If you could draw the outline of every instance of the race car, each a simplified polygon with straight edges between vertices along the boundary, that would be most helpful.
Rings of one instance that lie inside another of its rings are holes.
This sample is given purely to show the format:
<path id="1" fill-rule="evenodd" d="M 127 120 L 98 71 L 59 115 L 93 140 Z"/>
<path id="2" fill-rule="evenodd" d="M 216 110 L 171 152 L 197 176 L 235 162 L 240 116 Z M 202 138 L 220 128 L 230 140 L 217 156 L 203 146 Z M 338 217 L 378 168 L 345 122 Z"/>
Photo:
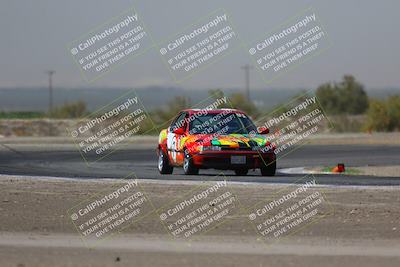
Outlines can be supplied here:
<path id="1" fill-rule="evenodd" d="M 247 175 L 249 169 L 253 169 L 260 168 L 262 176 L 274 176 L 276 171 L 276 157 L 274 151 L 275 147 L 269 142 L 267 136 L 269 130 L 263 127 L 257 128 L 248 116 L 242 111 L 235 109 L 187 109 L 180 112 L 172 121 L 169 127 L 160 131 L 157 150 L 158 160 L 158 169 L 161 174 L 172 174 L 174 167 L 183 167 L 185 175 L 195 175 L 199 173 L 199 169 L 206 169 L 210 168 L 224 170 L 234 170 L 237 175 Z"/>

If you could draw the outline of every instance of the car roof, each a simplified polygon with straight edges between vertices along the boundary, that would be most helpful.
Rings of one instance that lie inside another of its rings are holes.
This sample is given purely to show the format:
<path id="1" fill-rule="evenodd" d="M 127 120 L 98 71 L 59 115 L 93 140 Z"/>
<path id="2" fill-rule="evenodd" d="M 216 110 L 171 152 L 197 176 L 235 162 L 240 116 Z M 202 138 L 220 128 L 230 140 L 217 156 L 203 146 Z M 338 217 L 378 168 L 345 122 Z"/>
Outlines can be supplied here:
<path id="1" fill-rule="evenodd" d="M 223 108 L 221 109 L 208 109 L 210 110 L 204 109 L 186 109 L 182 111 L 186 112 L 190 112 L 188 113 L 192 114 L 198 113 L 202 112 L 207 111 L 207 113 L 214 114 L 223 113 L 221 112 L 238 113 L 245 114 L 244 112 L 236 109 L 227 108 Z"/>

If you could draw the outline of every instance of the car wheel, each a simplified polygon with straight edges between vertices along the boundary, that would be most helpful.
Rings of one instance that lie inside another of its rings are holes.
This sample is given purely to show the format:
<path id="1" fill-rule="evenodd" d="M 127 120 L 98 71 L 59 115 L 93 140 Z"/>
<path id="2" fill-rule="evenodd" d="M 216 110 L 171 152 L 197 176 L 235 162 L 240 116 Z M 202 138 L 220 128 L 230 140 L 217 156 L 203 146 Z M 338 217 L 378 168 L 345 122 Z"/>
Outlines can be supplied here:
<path id="1" fill-rule="evenodd" d="M 184 155 L 183 169 L 185 174 L 188 175 L 196 175 L 199 173 L 199 169 L 194 166 L 192 157 L 190 155 L 187 151 L 188 150 L 185 150 Z"/>
<path id="2" fill-rule="evenodd" d="M 173 172 L 173 168 L 174 167 L 170 166 L 169 161 L 167 155 L 165 155 L 163 151 L 160 149 L 159 153 L 158 162 L 158 167 L 160 174 L 172 174 Z"/>
<path id="3" fill-rule="evenodd" d="M 276 170 L 276 161 L 275 161 L 271 163 L 266 166 L 264 166 L 260 168 L 262 176 L 275 176 Z"/>
<path id="4" fill-rule="evenodd" d="M 248 169 L 236 169 L 235 172 L 236 175 L 239 176 L 244 176 L 248 174 Z"/>

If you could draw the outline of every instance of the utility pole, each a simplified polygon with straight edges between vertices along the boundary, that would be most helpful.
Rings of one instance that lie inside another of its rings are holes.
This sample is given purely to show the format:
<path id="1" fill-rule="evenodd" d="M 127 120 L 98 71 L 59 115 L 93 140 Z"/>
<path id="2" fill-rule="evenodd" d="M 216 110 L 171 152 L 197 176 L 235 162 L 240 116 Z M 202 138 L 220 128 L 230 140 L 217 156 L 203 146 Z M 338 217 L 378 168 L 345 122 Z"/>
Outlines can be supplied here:
<path id="1" fill-rule="evenodd" d="M 52 77 L 55 72 L 54 70 L 50 70 L 45 73 L 47 73 L 49 77 L 48 82 L 49 80 L 49 97 L 48 110 L 49 118 L 52 118 L 53 102 L 53 92 Z M 49 121 L 48 127 L 49 125 L 48 132 L 49 136 L 52 136 L 52 131 L 51 124 Z"/>
<path id="2" fill-rule="evenodd" d="M 53 90 L 52 77 L 55 72 L 54 70 L 50 70 L 46 72 L 49 76 L 49 97 L 48 112 L 50 117 L 52 116 L 53 104 Z"/>
<path id="3" fill-rule="evenodd" d="M 242 68 L 245 72 L 246 91 L 246 96 L 249 101 L 250 101 L 250 85 L 249 87 L 250 81 L 250 69 L 254 68 L 253 67 L 247 64 L 241 67 L 241 70 Z"/>

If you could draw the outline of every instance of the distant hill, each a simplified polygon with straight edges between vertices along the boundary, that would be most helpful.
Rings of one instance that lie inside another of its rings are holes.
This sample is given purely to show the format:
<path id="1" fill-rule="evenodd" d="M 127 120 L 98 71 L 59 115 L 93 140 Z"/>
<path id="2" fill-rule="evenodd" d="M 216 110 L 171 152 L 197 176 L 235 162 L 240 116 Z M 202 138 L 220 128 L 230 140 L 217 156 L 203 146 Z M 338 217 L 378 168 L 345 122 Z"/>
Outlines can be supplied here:
<path id="1" fill-rule="evenodd" d="M 48 107 L 48 88 L 0 88 L 0 111 L 46 111 Z M 74 102 L 82 99 L 87 105 L 88 109 L 92 111 L 110 102 L 130 89 L 128 88 L 88 88 L 76 89 L 54 88 L 54 106 L 61 105 L 67 102 Z M 136 89 L 137 93 L 148 110 L 151 110 L 165 106 L 167 102 L 177 96 L 189 96 L 193 104 L 197 103 L 204 99 L 208 96 L 208 90 L 187 90 L 178 88 L 148 87 L 144 88 Z M 280 103 L 284 103 L 292 97 L 301 92 L 301 89 L 267 89 L 263 90 L 259 89 L 251 91 L 251 99 L 262 109 L 268 109 Z M 400 93 L 400 89 L 376 89 L 367 91 L 370 96 L 382 98 L 391 95 Z M 237 89 L 224 89 L 223 91 L 228 95 L 240 91 Z"/>

